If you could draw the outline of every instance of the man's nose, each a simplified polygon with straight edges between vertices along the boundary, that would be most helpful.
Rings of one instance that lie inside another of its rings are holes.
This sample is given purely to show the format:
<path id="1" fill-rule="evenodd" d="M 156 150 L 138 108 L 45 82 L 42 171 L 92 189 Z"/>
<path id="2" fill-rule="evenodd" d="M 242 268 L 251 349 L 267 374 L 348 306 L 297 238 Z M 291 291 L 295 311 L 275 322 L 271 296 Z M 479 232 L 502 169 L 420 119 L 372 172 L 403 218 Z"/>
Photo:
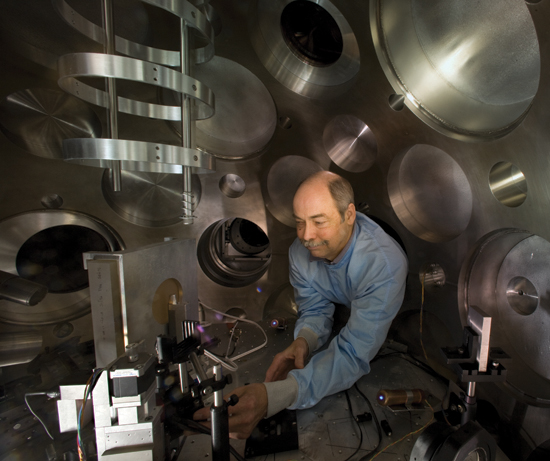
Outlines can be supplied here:
<path id="1" fill-rule="evenodd" d="M 315 229 L 313 225 L 306 223 L 304 227 L 303 233 L 304 231 L 303 239 L 307 241 L 312 240 L 314 240 L 316 235 L 315 233 Z"/>

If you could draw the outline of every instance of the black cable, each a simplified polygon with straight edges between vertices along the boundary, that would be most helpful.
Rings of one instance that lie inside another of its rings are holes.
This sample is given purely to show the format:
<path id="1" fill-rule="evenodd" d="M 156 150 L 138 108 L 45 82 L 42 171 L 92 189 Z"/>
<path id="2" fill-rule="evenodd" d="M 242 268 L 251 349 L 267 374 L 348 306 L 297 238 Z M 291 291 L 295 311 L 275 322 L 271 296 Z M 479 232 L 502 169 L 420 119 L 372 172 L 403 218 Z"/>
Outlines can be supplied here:
<path id="1" fill-rule="evenodd" d="M 359 461 L 364 461 L 370 456 L 377 452 L 380 446 L 382 439 L 382 430 L 379 422 L 373 407 L 370 401 L 362 391 L 358 387 L 357 383 L 355 383 L 354 387 L 365 400 L 369 408 L 374 419 L 378 434 L 379 439 L 376 447 L 371 451 L 362 457 Z"/>
<path id="2" fill-rule="evenodd" d="M 357 454 L 360 449 L 362 445 L 363 439 L 363 434 L 362 429 L 359 423 L 355 418 L 352 407 L 351 402 L 349 395 L 348 390 L 346 390 L 345 393 L 348 404 L 349 410 L 351 414 L 352 418 L 356 423 L 359 429 L 360 435 L 360 440 L 359 444 L 354 453 L 353 453 L 347 458 L 343 461 L 348 461 Z"/>
<path id="3" fill-rule="evenodd" d="M 371 364 L 380 359 L 388 357 L 397 357 L 407 361 L 413 365 L 419 368 L 444 383 L 446 383 L 450 380 L 436 371 L 429 365 L 419 361 L 415 359 L 412 355 L 399 352 L 391 352 L 386 354 L 380 354 L 376 356 L 371 360 Z"/>
<path id="4" fill-rule="evenodd" d="M 171 422 L 179 426 L 183 426 L 201 433 L 211 435 L 211 430 L 200 424 L 192 420 L 184 419 L 183 418 L 175 421 L 173 419 Z M 235 449 L 234 447 L 230 445 L 230 451 L 233 456 L 239 461 L 246 461 Z"/>

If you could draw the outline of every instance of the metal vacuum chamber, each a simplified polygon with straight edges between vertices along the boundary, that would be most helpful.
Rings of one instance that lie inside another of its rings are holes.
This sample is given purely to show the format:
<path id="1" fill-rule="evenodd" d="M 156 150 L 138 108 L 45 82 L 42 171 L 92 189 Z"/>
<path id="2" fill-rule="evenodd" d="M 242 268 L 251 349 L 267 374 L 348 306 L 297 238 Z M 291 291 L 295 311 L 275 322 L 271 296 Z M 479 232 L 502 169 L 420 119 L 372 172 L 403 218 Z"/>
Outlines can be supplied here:
<path id="1" fill-rule="evenodd" d="M 192 256 L 170 264 L 174 274 L 163 271 L 161 258 L 145 255 L 133 273 L 120 289 L 141 313 L 165 280 L 177 279 L 176 300 L 205 305 L 262 324 L 271 341 L 235 373 L 236 383 L 260 382 L 274 354 L 290 340 L 289 328 L 277 336 L 268 321 L 284 318 L 291 326 L 297 310 L 288 281 L 288 249 L 295 237 L 292 198 L 298 184 L 311 173 L 327 169 L 348 178 L 354 188 L 357 209 L 374 219 L 404 247 L 410 263 L 405 301 L 389 335 L 389 344 L 456 382 L 440 348 L 461 346 L 470 306 L 476 306 L 492 318 L 491 343 L 508 354 L 506 381 L 476 384 L 476 397 L 497 411 L 499 423 L 492 434 L 509 459 L 525 460 L 548 440 L 550 419 L 549 316 L 550 174 L 547 106 L 550 99 L 549 48 L 550 5 L 544 1 L 477 2 L 412 0 L 290 0 L 204 1 L 118 0 L 113 2 L 74 0 L 4 0 L 0 20 L 2 44 L 0 86 L 0 271 L 47 288 L 46 296 L 32 305 L 0 284 L 0 431 L 3 435 L 0 459 L 10 459 L 10 450 L 39 450 L 45 459 L 60 459 L 71 442 L 57 448 L 26 408 L 24 394 L 53 388 L 63 378 L 91 370 L 95 357 L 89 281 L 82 253 L 136 255 L 171 238 L 193 243 Z M 347 459 L 359 441 L 342 396 L 332 396 L 298 417 L 302 459 Z M 375 374 L 360 381 L 371 397 L 379 386 L 427 386 L 447 406 L 441 384 L 414 366 L 378 361 Z M 384 447 L 425 424 L 429 414 L 396 416 L 387 414 L 394 434 L 383 438 Z M 230 343 L 236 333 L 220 315 L 196 310 L 195 315 Z M 30 400 L 49 428 L 58 428 L 53 400 L 36 396 Z M 418 433 L 382 452 L 378 459 L 409 459 Z M 147 327 L 154 314 L 132 316 L 139 338 L 154 335 Z M 256 347 L 260 338 L 249 325 L 242 326 L 242 347 Z M 184 445 L 192 459 L 202 458 L 210 448 L 198 439 L 194 448 Z M 376 445 L 366 437 L 356 459 Z M 145 294 L 145 280 L 156 286 Z M 170 281 L 160 292 L 174 291 Z M 126 341 L 140 340 L 126 331 Z M 355 394 L 352 405 L 363 405 Z"/>

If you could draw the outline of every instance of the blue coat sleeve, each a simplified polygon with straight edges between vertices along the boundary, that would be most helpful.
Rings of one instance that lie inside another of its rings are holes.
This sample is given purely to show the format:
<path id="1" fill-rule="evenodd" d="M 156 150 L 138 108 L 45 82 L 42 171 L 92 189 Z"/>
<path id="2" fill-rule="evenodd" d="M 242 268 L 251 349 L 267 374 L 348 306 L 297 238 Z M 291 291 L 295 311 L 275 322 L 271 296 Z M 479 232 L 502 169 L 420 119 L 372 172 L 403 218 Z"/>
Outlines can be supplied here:
<path id="1" fill-rule="evenodd" d="M 351 311 L 348 323 L 331 342 L 328 348 L 313 356 L 309 363 L 304 369 L 291 371 L 290 375 L 294 377 L 298 383 L 298 396 L 290 409 L 302 409 L 311 407 L 324 397 L 349 388 L 362 376 L 370 371 L 369 363 L 378 351 L 386 337 L 393 319 L 400 309 L 404 295 L 407 266 L 406 257 L 399 251 L 393 251 L 389 255 L 383 251 L 368 253 L 350 263 L 348 272 L 340 281 L 340 287 L 354 294 L 349 304 Z"/>
<path id="2" fill-rule="evenodd" d="M 318 338 L 315 350 L 323 345 L 327 340 L 331 331 L 335 306 L 332 302 L 323 296 L 313 287 L 309 281 L 316 274 L 306 274 L 297 268 L 304 268 L 299 262 L 300 257 L 290 253 L 290 282 L 294 288 L 295 300 L 298 305 L 298 319 L 296 322 L 294 333 L 295 339 L 302 328 L 309 328 Z"/>

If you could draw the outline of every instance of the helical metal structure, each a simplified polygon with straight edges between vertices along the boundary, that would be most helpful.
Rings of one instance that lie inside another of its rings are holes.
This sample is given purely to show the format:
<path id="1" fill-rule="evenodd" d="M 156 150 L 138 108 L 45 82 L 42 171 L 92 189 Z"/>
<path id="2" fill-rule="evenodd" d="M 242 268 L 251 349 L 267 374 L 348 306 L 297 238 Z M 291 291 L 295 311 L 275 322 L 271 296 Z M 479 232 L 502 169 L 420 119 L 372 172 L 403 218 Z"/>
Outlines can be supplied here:
<path id="1" fill-rule="evenodd" d="M 214 114 L 214 93 L 205 85 L 191 77 L 193 64 L 197 62 L 205 62 L 212 58 L 214 33 L 201 7 L 207 6 L 204 2 L 197 7 L 186 1 L 176 3 L 163 0 L 142 0 L 146 3 L 165 10 L 179 18 L 180 26 L 180 52 L 176 52 L 145 46 L 114 35 L 112 0 L 101 0 L 103 29 L 83 17 L 63 0 L 54 0 L 54 5 L 65 20 L 86 36 L 104 45 L 104 53 L 75 53 L 62 56 L 58 59 L 59 86 L 65 91 L 87 102 L 108 109 L 108 129 L 107 138 L 86 139 L 82 138 L 65 139 L 63 143 L 63 158 L 68 162 L 111 169 L 113 191 L 121 191 L 121 169 L 146 172 L 182 174 L 182 223 L 192 225 L 194 199 L 191 184 L 191 173 L 206 173 L 215 169 L 215 159 L 210 155 L 194 148 L 193 131 L 194 121 L 209 118 Z M 170 121 L 180 121 L 182 125 L 182 146 L 119 139 L 117 118 L 119 112 L 138 116 Z M 170 106 L 143 102 L 118 96 L 115 83 L 117 79 L 143 83 L 181 94 L 181 106 Z M 105 78 L 105 92 L 78 80 L 79 78 Z M 191 47 L 192 33 L 206 45 L 193 52 Z"/>

